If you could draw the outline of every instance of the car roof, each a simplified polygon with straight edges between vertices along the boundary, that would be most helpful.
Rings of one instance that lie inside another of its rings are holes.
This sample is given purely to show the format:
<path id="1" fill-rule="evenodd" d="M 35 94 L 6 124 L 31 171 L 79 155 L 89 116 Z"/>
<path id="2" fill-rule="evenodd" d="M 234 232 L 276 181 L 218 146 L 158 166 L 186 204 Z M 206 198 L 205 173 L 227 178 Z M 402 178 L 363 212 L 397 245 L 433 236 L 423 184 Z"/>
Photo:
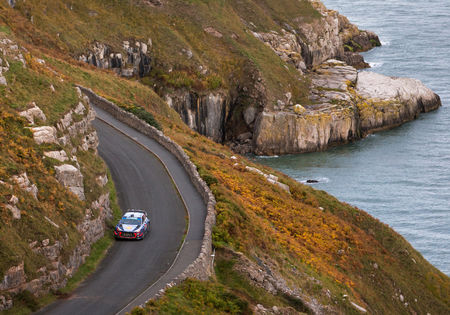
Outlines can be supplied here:
<path id="1" fill-rule="evenodd" d="M 140 212 L 131 210 L 129 211 L 128 211 L 124 214 L 123 214 L 122 218 L 139 218 L 143 217 L 146 213 L 142 211 L 143 212 L 139 211 Z"/>

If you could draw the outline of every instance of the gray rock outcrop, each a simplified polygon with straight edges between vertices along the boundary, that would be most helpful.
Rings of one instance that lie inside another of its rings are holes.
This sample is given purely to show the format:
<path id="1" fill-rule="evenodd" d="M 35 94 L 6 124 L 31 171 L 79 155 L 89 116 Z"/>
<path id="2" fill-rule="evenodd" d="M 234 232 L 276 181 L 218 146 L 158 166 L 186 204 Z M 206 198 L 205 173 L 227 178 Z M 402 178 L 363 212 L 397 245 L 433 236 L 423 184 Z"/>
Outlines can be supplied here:
<path id="1" fill-rule="evenodd" d="M 252 261 L 243 254 L 238 252 L 227 250 L 234 258 L 236 262 L 233 269 L 249 280 L 254 286 L 259 287 L 274 295 L 281 294 L 287 296 L 293 300 L 298 302 L 298 305 L 303 305 L 302 311 L 313 314 L 332 314 L 336 313 L 332 306 L 320 304 L 320 302 L 303 292 L 298 288 L 289 286 L 284 278 L 277 272 L 270 263 L 260 258 L 255 256 L 256 263 Z M 313 278 L 310 281 L 317 282 L 319 281 Z"/>
<path id="2" fill-rule="evenodd" d="M 306 65 L 302 54 L 303 52 L 302 47 L 304 44 L 299 41 L 298 37 L 295 33 L 287 31 L 283 28 L 281 34 L 275 31 L 272 31 L 268 33 L 261 33 L 253 32 L 252 34 L 257 38 L 268 45 L 285 63 L 290 63 L 297 69 L 302 73 L 306 70 Z"/>
<path id="3" fill-rule="evenodd" d="M 270 155 L 307 152 L 323 150 L 334 144 L 339 144 L 363 137 L 370 133 L 394 127 L 414 119 L 421 113 L 437 109 L 441 104 L 440 97 L 418 80 L 405 78 L 394 78 L 370 72 L 359 72 L 342 62 L 335 60 L 330 60 L 317 68 L 311 76 L 312 87 L 310 97 L 314 104 L 303 106 L 305 110 L 297 111 L 295 106 L 281 111 L 266 111 L 259 115 L 255 129 L 253 146 L 255 154 Z"/>
<path id="4" fill-rule="evenodd" d="M 15 175 L 11 177 L 12 182 L 16 183 L 21 189 L 29 193 L 36 199 L 37 199 L 38 189 L 36 185 L 31 183 L 26 172 L 23 173 L 19 175 Z"/>
<path id="5" fill-rule="evenodd" d="M 294 19 L 290 25 L 286 24 L 284 25 L 286 29 L 281 29 L 281 34 L 275 31 L 267 33 L 259 33 L 253 32 L 254 36 L 262 41 L 274 50 L 274 51 L 283 61 L 293 64 L 300 72 L 304 72 L 306 68 L 318 65 L 331 58 L 336 58 L 344 61 L 353 66 L 360 68 L 368 67 L 363 58 L 356 52 L 366 51 L 376 46 L 381 45 L 378 36 L 372 32 L 359 30 L 355 25 L 351 24 L 347 18 L 332 10 L 328 10 L 323 4 L 318 1 L 311 2 L 321 15 L 321 18 L 307 22 L 302 19 Z"/>
<path id="6" fill-rule="evenodd" d="M 17 197 L 13 195 L 10 199 L 8 204 L 6 204 L 6 208 L 10 211 L 14 219 L 21 219 L 21 213 L 20 209 L 17 208 L 18 199 Z"/>
<path id="7" fill-rule="evenodd" d="M 13 304 L 13 300 L 4 296 L 5 295 L 0 295 L 0 311 L 8 310 L 8 309 L 12 308 Z"/>
<path id="8" fill-rule="evenodd" d="M 32 107 L 26 110 L 19 113 L 19 115 L 27 119 L 29 123 L 33 125 L 35 122 L 35 118 L 39 119 L 44 122 L 46 121 L 46 117 L 42 110 L 37 106 L 35 102 L 33 102 L 31 103 Z"/>
<path id="9" fill-rule="evenodd" d="M 64 162 L 68 160 L 69 159 L 67 153 L 63 150 L 59 151 L 52 151 L 44 152 L 44 156 L 47 157 L 55 159 L 61 162 Z"/>
<path id="10" fill-rule="evenodd" d="M 57 290 L 65 285 L 67 281 L 85 260 L 89 254 L 92 244 L 103 236 L 106 226 L 106 220 L 112 217 L 107 190 L 103 187 L 97 196 L 90 196 L 94 201 L 82 203 L 86 206 L 84 214 L 78 221 L 68 222 L 75 224 L 81 238 L 76 245 L 70 240 L 67 234 L 62 232 L 62 227 L 58 213 L 33 213 L 32 217 L 39 220 L 40 224 L 46 225 L 44 229 L 53 230 L 46 239 L 40 239 L 41 235 L 36 235 L 36 240 L 28 239 L 29 247 L 21 248 L 30 255 L 30 251 L 41 258 L 35 260 L 41 267 L 36 270 L 27 270 L 24 266 L 24 262 L 18 262 L 0 275 L 0 311 L 10 309 L 13 305 L 16 294 L 26 290 L 37 296 L 47 293 L 51 290 Z M 91 123 L 95 116 L 95 112 L 89 108 L 88 101 L 77 88 L 79 98 L 75 104 L 66 104 L 70 109 L 52 126 L 35 126 L 29 127 L 37 144 L 54 144 L 46 147 L 64 147 L 54 151 L 44 151 L 42 159 L 54 159 L 51 163 L 55 168 L 56 177 L 62 185 L 66 187 L 81 199 L 85 200 L 83 177 L 77 159 L 78 150 L 94 150 L 90 154 L 96 154 L 97 136 Z M 32 182 L 36 179 L 34 171 L 30 177 L 24 172 L 13 176 L 7 181 L 0 180 L 0 184 L 9 191 L 10 198 L 2 205 L 16 222 L 22 222 L 25 215 L 32 215 L 25 212 L 25 207 L 30 206 L 23 202 L 23 196 L 15 197 L 18 188 L 28 193 L 34 198 L 33 203 L 41 202 L 37 185 Z M 26 65 L 21 53 L 22 48 L 0 33 L 0 75 L 8 71 L 9 65 L 6 58 L 19 61 Z M 32 102 L 29 108 L 17 114 L 28 120 L 29 125 L 45 123 L 46 118 L 43 112 Z M 105 187 L 107 181 L 107 174 L 96 174 L 100 180 L 89 184 Z M 44 66 L 45 62 L 34 59 Z"/>
<path id="11" fill-rule="evenodd" d="M 272 174 L 267 174 L 258 169 L 253 167 L 245 166 L 245 169 L 248 171 L 258 174 L 262 176 L 270 183 L 277 186 L 286 191 L 289 193 L 290 193 L 290 188 L 289 186 L 278 181 L 279 178 L 276 176 Z"/>
<path id="12" fill-rule="evenodd" d="M 224 139 L 224 134 L 225 122 L 230 109 L 228 97 L 219 92 L 217 93 L 209 93 L 205 95 L 200 95 L 196 93 L 187 91 L 178 91 L 172 94 L 167 94 L 164 98 L 169 106 L 177 111 L 180 115 L 183 121 L 192 129 L 212 139 L 217 142 L 222 142 Z"/>
<path id="13" fill-rule="evenodd" d="M 359 97 L 357 105 L 358 105 L 360 115 L 362 132 L 367 133 L 392 127 L 414 119 L 419 113 L 432 111 L 438 108 L 441 104 L 440 97 L 418 80 L 409 78 L 388 77 L 383 75 L 372 72 L 359 72 L 355 91 Z"/>
<path id="14" fill-rule="evenodd" d="M 85 200 L 83 180 L 83 176 L 79 169 L 69 164 L 64 164 L 59 166 L 55 166 L 56 176 L 57 179 L 63 186 L 67 188 L 73 193 L 78 196 L 81 200 Z"/>
<path id="15" fill-rule="evenodd" d="M 136 41 L 133 46 L 129 41 L 123 41 L 122 49 L 117 49 L 115 52 L 109 45 L 97 42 L 94 43 L 87 53 L 78 57 L 78 59 L 103 69 L 113 69 L 119 74 L 126 77 L 137 76 L 142 77 L 150 72 L 151 68 L 151 59 L 148 53 L 151 48 L 152 43 L 150 39 L 147 43 Z"/>
<path id="16" fill-rule="evenodd" d="M 88 214 L 83 221 L 76 227 L 82 237 L 80 242 L 66 261 L 62 262 L 61 255 L 63 249 L 69 241 L 67 237 L 61 240 L 57 240 L 52 244 L 48 238 L 40 242 L 34 241 L 29 244 L 30 249 L 35 253 L 44 256 L 48 262 L 47 266 L 44 266 L 37 271 L 38 276 L 33 279 L 29 279 L 26 274 L 24 268 L 24 263 L 22 262 L 6 271 L 0 284 L 0 310 L 5 310 L 13 307 L 13 300 L 6 297 L 26 290 L 33 294 L 38 295 L 47 293 L 51 290 L 57 290 L 65 285 L 67 281 L 84 262 L 90 251 L 91 245 L 104 235 L 105 227 L 105 220 L 110 219 L 112 215 L 109 202 L 109 193 L 102 195 L 92 203 L 87 213 L 92 213 L 93 209 L 100 214 L 94 219 Z M 52 221 L 46 217 L 46 220 Z"/>
<path id="17" fill-rule="evenodd" d="M 56 128 L 52 126 L 42 126 L 38 127 L 35 127 L 31 128 L 32 134 L 33 132 L 33 137 L 36 143 L 38 144 L 42 144 L 46 143 L 49 144 L 53 143 L 57 143 L 56 130 Z"/>
<path id="18" fill-rule="evenodd" d="M 26 281 L 26 277 L 24 269 L 24 264 L 22 261 L 19 265 L 11 267 L 8 270 L 3 277 L 3 279 L 0 283 L 0 290 L 3 291 L 7 290 L 14 291 L 18 292 L 17 291 Z"/>

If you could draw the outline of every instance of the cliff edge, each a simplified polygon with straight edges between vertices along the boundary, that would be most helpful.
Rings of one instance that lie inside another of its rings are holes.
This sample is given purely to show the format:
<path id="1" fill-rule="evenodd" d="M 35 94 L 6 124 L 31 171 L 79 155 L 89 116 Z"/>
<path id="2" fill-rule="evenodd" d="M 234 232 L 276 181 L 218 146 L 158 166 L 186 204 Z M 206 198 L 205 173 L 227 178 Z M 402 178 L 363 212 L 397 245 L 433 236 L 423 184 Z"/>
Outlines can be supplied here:
<path id="1" fill-rule="evenodd" d="M 418 80 L 406 78 L 394 78 L 371 72 L 365 71 L 359 72 L 354 68 L 336 60 L 330 60 L 314 69 L 311 76 L 312 86 L 310 97 L 312 104 L 302 106 L 298 104 L 275 111 L 264 111 L 258 118 L 254 135 L 254 153 L 262 155 L 272 155 L 309 152 L 323 150 L 331 146 L 362 138 L 368 134 L 378 131 L 391 128 L 414 119 L 421 113 L 425 113 L 439 108 L 441 104 L 440 97 Z"/>

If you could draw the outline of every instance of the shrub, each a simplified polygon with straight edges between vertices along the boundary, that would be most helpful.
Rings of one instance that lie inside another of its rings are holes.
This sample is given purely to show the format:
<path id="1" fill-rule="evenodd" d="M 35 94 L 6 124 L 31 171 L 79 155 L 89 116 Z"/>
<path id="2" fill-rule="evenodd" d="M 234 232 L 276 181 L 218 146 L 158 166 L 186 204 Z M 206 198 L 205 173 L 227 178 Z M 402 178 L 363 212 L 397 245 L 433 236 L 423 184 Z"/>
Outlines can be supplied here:
<path id="1" fill-rule="evenodd" d="M 39 305 L 37 300 L 35 296 L 30 292 L 26 290 L 24 291 L 23 291 L 18 294 L 17 295 L 15 301 L 24 304 L 27 308 L 34 312 L 38 310 L 39 309 Z"/>
<path id="2" fill-rule="evenodd" d="M 150 125 L 158 129 L 158 130 L 162 130 L 161 126 L 151 113 L 150 113 L 143 108 L 141 107 L 135 106 L 137 107 L 126 108 L 126 110 L 130 112 L 146 122 Z"/>
<path id="3" fill-rule="evenodd" d="M 208 77 L 207 80 L 208 89 L 210 90 L 214 90 L 219 88 L 223 86 L 223 83 L 222 78 L 216 75 L 212 75 Z"/>

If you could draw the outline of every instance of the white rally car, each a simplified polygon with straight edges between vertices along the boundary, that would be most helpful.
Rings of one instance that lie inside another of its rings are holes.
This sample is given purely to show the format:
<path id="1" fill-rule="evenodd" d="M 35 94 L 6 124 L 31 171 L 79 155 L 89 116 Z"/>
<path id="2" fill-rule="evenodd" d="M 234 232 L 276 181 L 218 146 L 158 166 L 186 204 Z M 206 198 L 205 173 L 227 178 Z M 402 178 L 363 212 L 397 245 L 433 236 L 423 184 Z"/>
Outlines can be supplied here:
<path id="1" fill-rule="evenodd" d="M 139 240 L 143 239 L 150 229 L 150 221 L 146 212 L 142 210 L 136 210 L 132 209 L 127 211 L 116 226 L 113 233 L 116 239 L 135 239 Z"/>

